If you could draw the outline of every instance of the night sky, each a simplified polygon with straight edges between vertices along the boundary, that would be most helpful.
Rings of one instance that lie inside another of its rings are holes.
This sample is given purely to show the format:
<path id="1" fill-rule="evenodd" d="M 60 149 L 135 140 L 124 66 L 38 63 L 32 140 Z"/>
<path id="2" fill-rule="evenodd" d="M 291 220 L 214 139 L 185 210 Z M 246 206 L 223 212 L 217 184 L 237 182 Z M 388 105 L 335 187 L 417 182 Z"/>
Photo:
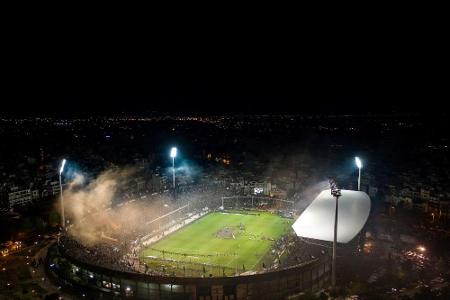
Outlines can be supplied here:
<path id="1" fill-rule="evenodd" d="M 442 112 L 444 108 L 440 101 L 448 99 L 443 77 L 439 74 L 439 59 L 429 53 L 407 47 L 395 48 L 366 44 L 362 46 L 337 50 L 330 45 L 307 51 L 286 50 L 282 48 L 252 50 L 236 48 L 226 49 L 216 52 L 205 50 L 192 55 L 187 52 L 168 52 L 163 55 L 142 51 L 134 53 L 133 49 L 110 51 L 80 47 L 66 52 L 41 50 L 32 52 L 22 49 L 15 54 L 5 67 L 2 100 L 3 106 L 0 114 L 13 115 L 49 115 L 53 116 L 104 115 L 127 113 L 145 114 L 152 111 L 182 113 L 312 113 L 419 112 Z"/>

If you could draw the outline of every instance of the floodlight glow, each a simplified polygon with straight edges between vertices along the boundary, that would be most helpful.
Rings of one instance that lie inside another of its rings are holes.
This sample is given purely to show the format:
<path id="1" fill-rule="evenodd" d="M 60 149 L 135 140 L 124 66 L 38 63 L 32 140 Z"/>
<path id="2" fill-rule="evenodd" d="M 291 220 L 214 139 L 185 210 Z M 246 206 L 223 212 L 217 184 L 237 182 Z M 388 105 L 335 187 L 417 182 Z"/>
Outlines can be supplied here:
<path id="1" fill-rule="evenodd" d="M 59 172 L 61 175 L 62 173 L 63 172 L 66 161 L 66 159 L 63 159 Z"/>
<path id="2" fill-rule="evenodd" d="M 176 147 L 172 147 L 170 152 L 170 156 L 171 158 L 175 158 L 177 154 L 177 149 Z"/>
<path id="3" fill-rule="evenodd" d="M 362 162 L 359 157 L 355 157 L 355 162 L 358 168 L 361 169 L 362 167 Z"/>

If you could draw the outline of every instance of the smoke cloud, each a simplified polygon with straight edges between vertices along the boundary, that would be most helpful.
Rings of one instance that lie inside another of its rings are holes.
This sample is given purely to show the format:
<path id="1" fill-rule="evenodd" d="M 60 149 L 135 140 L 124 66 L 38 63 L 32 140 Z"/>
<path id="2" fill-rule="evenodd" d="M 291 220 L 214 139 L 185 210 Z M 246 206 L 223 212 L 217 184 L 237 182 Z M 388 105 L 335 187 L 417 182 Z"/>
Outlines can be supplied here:
<path id="1" fill-rule="evenodd" d="M 71 180 L 64 190 L 64 195 L 66 219 L 70 221 L 68 229 L 73 237 L 83 244 L 88 245 L 128 240 L 129 241 L 148 234 L 154 230 L 158 229 L 159 223 L 151 221 L 188 203 L 191 209 L 201 209 L 207 206 L 212 208 L 219 207 L 222 195 L 231 195 L 232 191 L 220 185 L 210 191 L 201 184 L 191 186 L 191 180 L 202 173 L 201 168 L 193 168 L 191 163 L 180 162 L 177 171 L 180 188 L 175 201 L 171 193 L 152 195 L 144 193 L 142 198 L 133 198 L 130 187 L 140 171 L 138 168 L 109 169 L 90 181 L 78 170 L 71 175 Z M 291 193 L 288 197 L 295 202 L 295 209 L 302 210 L 306 208 L 322 190 L 329 188 L 328 180 L 324 176 L 322 168 L 317 167 L 317 163 L 313 154 L 298 152 L 294 155 L 284 154 L 269 157 L 265 164 L 260 165 L 260 170 L 255 169 L 260 175 L 261 179 L 268 180 L 286 190 L 290 189 Z M 255 175 L 240 172 L 241 166 L 236 166 L 235 170 L 230 172 L 229 179 L 240 175 L 246 180 L 251 180 Z M 227 173 L 220 165 L 207 171 L 212 179 Z M 188 190 L 183 188 L 184 181 L 189 186 Z M 250 161 L 249 166 L 255 165 Z M 168 219 L 163 219 L 166 224 Z M 174 219 L 182 215 L 174 216 Z"/>
<path id="2" fill-rule="evenodd" d="M 83 175 L 75 176 L 64 192 L 64 197 L 66 217 L 70 222 L 69 230 L 72 236 L 80 242 L 87 245 L 91 245 L 101 242 L 113 242 L 121 240 L 125 236 L 131 236 L 137 234 L 149 219 L 154 218 L 161 213 L 173 209 L 169 199 L 160 196 L 149 203 L 149 201 L 135 201 L 138 199 L 131 199 L 127 197 L 127 191 L 126 187 L 129 183 L 130 179 L 137 170 L 130 168 L 116 170 L 109 170 L 104 172 L 86 186 L 80 186 L 83 180 Z M 122 201 L 119 202 L 114 200 L 118 198 Z"/>

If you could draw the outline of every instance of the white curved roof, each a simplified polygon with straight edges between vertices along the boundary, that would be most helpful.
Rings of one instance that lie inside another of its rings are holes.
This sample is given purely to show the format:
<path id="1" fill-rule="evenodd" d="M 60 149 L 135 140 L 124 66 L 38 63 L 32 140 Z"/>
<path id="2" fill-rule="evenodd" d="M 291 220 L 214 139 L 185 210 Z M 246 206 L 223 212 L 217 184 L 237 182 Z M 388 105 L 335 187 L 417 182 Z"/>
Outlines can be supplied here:
<path id="1" fill-rule="evenodd" d="M 329 189 L 321 192 L 305 210 L 292 226 L 297 235 L 301 237 L 309 238 L 333 242 L 334 230 L 335 208 L 335 199 L 331 194 Z M 348 190 L 341 190 L 341 195 L 338 202 L 338 220 L 337 241 L 341 243 L 346 243 L 353 239 L 360 231 L 368 219 L 371 203 L 369 196 L 365 192 Z"/>

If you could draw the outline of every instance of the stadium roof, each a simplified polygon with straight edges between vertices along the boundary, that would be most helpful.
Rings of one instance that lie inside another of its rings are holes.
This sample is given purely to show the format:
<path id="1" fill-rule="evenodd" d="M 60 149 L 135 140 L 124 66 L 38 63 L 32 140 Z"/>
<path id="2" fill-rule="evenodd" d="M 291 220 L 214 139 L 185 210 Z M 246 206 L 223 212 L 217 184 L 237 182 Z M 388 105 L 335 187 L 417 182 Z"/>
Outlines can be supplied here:
<path id="1" fill-rule="evenodd" d="M 298 236 L 308 238 L 333 242 L 334 230 L 335 206 L 335 199 L 331 194 L 329 189 L 321 192 L 300 216 L 292 226 Z M 341 190 L 341 195 L 338 202 L 338 222 L 337 241 L 341 243 L 346 243 L 353 239 L 360 231 L 366 222 L 370 211 L 371 202 L 369 197 L 365 192 L 346 190 Z"/>

